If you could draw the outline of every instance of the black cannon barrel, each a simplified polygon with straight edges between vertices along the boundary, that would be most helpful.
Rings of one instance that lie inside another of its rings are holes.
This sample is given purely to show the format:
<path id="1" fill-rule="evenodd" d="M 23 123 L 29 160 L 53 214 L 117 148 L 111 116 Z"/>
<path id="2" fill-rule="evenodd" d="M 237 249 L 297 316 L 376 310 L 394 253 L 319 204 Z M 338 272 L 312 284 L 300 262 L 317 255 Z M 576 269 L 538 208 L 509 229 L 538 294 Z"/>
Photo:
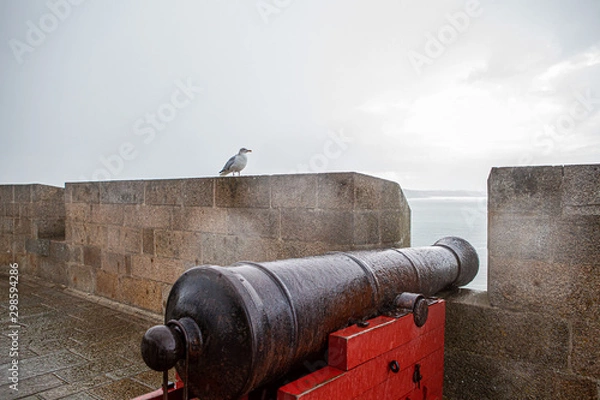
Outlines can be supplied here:
<path id="1" fill-rule="evenodd" d="M 475 249 L 465 240 L 454 237 L 446 237 L 427 247 L 333 253 L 320 256 L 260 263 L 242 262 L 229 267 L 201 266 L 186 271 L 175 283 L 169 295 L 165 313 L 165 324 L 148 329 L 142 340 L 142 356 L 150 368 L 160 371 L 176 366 L 191 394 L 204 400 L 235 399 L 284 374 L 291 368 L 325 347 L 329 333 L 347 326 L 349 322 L 374 316 L 389 308 L 400 293 L 411 292 L 430 296 L 444 289 L 469 283 L 477 274 L 479 262 Z M 186 345 L 188 362 L 185 369 Z"/>

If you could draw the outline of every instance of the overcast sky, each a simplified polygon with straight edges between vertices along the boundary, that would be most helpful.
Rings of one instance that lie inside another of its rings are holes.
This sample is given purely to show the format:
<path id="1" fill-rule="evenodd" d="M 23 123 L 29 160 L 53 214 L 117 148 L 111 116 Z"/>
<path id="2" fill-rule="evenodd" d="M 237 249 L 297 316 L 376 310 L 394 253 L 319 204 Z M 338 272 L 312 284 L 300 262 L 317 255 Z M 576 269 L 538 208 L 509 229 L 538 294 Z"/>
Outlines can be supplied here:
<path id="1" fill-rule="evenodd" d="M 269 174 L 298 172 L 357 171 L 391 179 L 410 189 L 459 189 L 484 190 L 490 167 L 536 164 L 600 163 L 600 0 L 419 1 L 415 0 L 172 0 L 0 0 L 0 126 L 1 152 L 0 183 L 42 183 L 62 186 L 64 182 L 87 180 L 172 178 L 215 176 L 227 159 L 243 146 L 253 150 L 243 174 Z"/>

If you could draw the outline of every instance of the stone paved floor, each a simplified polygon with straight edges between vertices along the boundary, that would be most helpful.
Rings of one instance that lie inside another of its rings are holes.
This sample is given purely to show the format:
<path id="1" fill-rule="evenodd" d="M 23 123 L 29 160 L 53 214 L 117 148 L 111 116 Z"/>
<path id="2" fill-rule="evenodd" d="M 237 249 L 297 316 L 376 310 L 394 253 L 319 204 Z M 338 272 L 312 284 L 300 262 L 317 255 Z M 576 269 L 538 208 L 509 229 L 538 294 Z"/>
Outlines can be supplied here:
<path id="1" fill-rule="evenodd" d="M 18 358 L 19 374 L 18 393 L 10 389 L 9 372 L 12 359 L 10 355 L 11 339 L 6 335 L 10 333 L 9 306 L 9 278 L 0 274 L 0 313 L 1 332 L 0 341 L 0 399 L 52 400 L 57 399 L 104 399 L 109 400 L 130 399 L 160 387 L 161 374 L 149 370 L 142 361 L 139 348 L 142 335 L 151 326 L 160 322 L 149 315 L 138 315 L 101 304 L 105 302 L 76 295 L 72 292 L 57 285 L 49 284 L 35 278 L 21 276 L 18 284 L 19 296 L 19 328 L 18 337 L 19 353 Z"/>

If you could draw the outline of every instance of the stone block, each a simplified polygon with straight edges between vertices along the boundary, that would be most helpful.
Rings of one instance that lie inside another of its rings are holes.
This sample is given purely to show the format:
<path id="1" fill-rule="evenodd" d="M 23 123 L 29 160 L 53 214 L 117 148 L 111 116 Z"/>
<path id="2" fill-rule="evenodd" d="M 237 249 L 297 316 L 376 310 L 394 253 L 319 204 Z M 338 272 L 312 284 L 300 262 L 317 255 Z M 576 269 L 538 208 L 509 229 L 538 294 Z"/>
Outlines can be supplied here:
<path id="1" fill-rule="evenodd" d="M 187 179 L 183 181 L 183 205 L 186 207 L 214 207 L 214 197 L 215 179 L 209 178 L 204 178 L 202 179 Z"/>
<path id="2" fill-rule="evenodd" d="M 67 267 L 65 263 L 57 262 L 48 257 L 42 257 L 38 259 L 38 264 L 37 273 L 41 278 L 45 279 L 50 282 L 59 284 L 67 286 L 69 282 Z"/>
<path id="3" fill-rule="evenodd" d="M 64 204 L 65 200 L 65 189 L 61 187 L 58 187 L 46 185 L 34 184 L 31 188 L 31 202 L 47 202 Z"/>
<path id="4" fill-rule="evenodd" d="M 67 265 L 68 281 L 68 286 L 87 293 L 93 293 L 96 285 L 95 280 L 95 275 L 94 270 L 92 267 L 77 263 L 71 263 Z"/>
<path id="5" fill-rule="evenodd" d="M 489 256 L 489 265 L 494 267 L 488 269 L 488 284 L 489 296 L 491 304 L 498 307 L 517 310 L 529 310 L 536 313 L 542 310 L 559 313 L 561 315 L 566 315 L 571 312 L 573 305 L 571 299 L 573 287 L 573 273 L 572 268 L 563 264 L 517 258 L 497 258 Z"/>
<path id="6" fill-rule="evenodd" d="M 126 205 L 124 211 L 124 225 L 129 227 L 140 228 L 160 228 L 167 229 L 170 227 L 172 218 L 173 208 L 169 206 L 157 206 L 135 205 Z"/>
<path id="7" fill-rule="evenodd" d="M 121 228 L 120 232 L 121 250 L 126 253 L 132 253 L 136 254 L 141 252 L 142 248 L 142 230 L 140 229 Z"/>
<path id="8" fill-rule="evenodd" d="M 87 237 L 86 228 L 83 223 L 71 223 L 67 224 L 66 233 L 66 240 L 68 243 L 79 244 L 87 244 Z"/>
<path id="9" fill-rule="evenodd" d="M 462 290 L 459 294 L 447 298 L 446 317 L 446 346 L 456 351 L 467 352 L 482 355 L 494 355 L 494 358 L 514 362 L 525 362 L 549 368 L 567 370 L 570 348 L 570 338 L 569 325 L 567 321 L 552 314 L 525 312 L 515 312 L 491 307 L 488 301 L 486 292 L 472 296 L 461 294 L 470 292 Z"/>
<path id="10" fill-rule="evenodd" d="M 354 192 L 355 188 L 354 179 L 355 174 L 351 173 L 330 173 L 318 175 L 318 195 L 317 204 L 318 208 L 325 209 L 351 210 L 354 209 Z"/>
<path id="11" fill-rule="evenodd" d="M 114 181 L 100 182 L 100 202 L 103 203 L 132 204 L 140 204 L 144 203 L 144 188 L 145 184 L 144 181 L 138 180 L 140 181 Z"/>
<path id="12" fill-rule="evenodd" d="M 74 262 L 79 261 L 73 257 L 73 250 L 68 244 L 63 241 L 49 240 L 49 257 L 53 259 L 56 262 L 63 263 Z"/>
<path id="13" fill-rule="evenodd" d="M 577 207 L 596 206 L 600 206 L 600 164 L 595 164 L 591 165 L 576 165 L 564 166 L 564 180 L 562 196 L 564 205 Z"/>
<path id="14" fill-rule="evenodd" d="M 220 208 L 198 207 L 173 208 L 173 217 L 171 227 L 172 230 L 215 233 L 227 233 L 227 219 L 228 209 Z"/>
<path id="15" fill-rule="evenodd" d="M 120 296 L 119 277 L 115 274 L 109 273 L 99 269 L 100 270 L 94 270 L 96 283 L 95 286 L 95 294 L 115 300 L 120 300 Z"/>
<path id="16" fill-rule="evenodd" d="M 97 246 L 102 248 L 106 248 L 108 244 L 108 230 L 107 226 L 102 225 L 90 224 L 84 224 L 84 230 L 85 240 L 86 244 L 93 246 Z"/>
<path id="17" fill-rule="evenodd" d="M 156 252 L 157 256 L 169 258 L 180 258 L 182 253 L 183 236 L 183 232 L 179 231 L 161 230 L 156 230 L 155 233 L 155 240 Z"/>
<path id="18" fill-rule="evenodd" d="M 270 239 L 246 237 L 241 237 L 232 235 L 212 234 L 202 234 L 202 264 L 211 264 L 227 266 L 239 261 L 255 261 L 257 262 L 269 260 L 269 254 L 273 253 L 274 240 Z"/>
<path id="19" fill-rule="evenodd" d="M 270 250 L 271 252 L 267 255 L 269 260 L 278 260 L 292 258 L 298 258 L 324 254 L 331 251 L 341 251 L 342 249 L 338 248 L 334 245 L 328 244 L 321 242 L 310 242 L 295 240 L 277 240 L 272 243 Z"/>
<path id="20" fill-rule="evenodd" d="M 202 234 L 197 232 L 182 232 L 181 238 L 180 249 L 180 259 L 190 261 L 190 265 L 197 265 L 201 263 L 203 258 L 202 253 Z"/>
<path id="21" fill-rule="evenodd" d="M 398 241 L 402 241 L 403 236 L 407 236 L 410 237 L 410 231 L 405 232 L 401 230 L 404 225 L 402 217 L 398 211 L 394 210 L 385 210 L 380 213 L 379 219 L 381 242 L 383 244 L 388 244 L 397 243 Z"/>
<path id="22" fill-rule="evenodd" d="M 126 275 L 126 258 L 124 254 L 117 253 L 111 252 L 103 252 L 103 256 L 101 259 L 101 270 L 117 275 Z"/>
<path id="23" fill-rule="evenodd" d="M 13 233 L 19 235 L 25 235 L 29 237 L 36 238 L 36 233 L 34 229 L 35 227 L 31 219 L 27 218 L 16 218 L 15 220 Z"/>
<path id="24" fill-rule="evenodd" d="M 379 211 L 361 211 L 354 214 L 354 236 L 353 243 L 357 245 L 364 245 L 368 244 L 375 245 L 379 244 L 381 241 L 379 225 Z"/>
<path id="25" fill-rule="evenodd" d="M 68 203 L 65 205 L 66 217 L 66 221 L 77 222 L 89 222 L 91 219 L 91 204 L 87 203 Z"/>
<path id="26" fill-rule="evenodd" d="M 235 208 L 270 208 L 270 177 L 266 176 L 260 177 L 254 175 L 249 177 L 234 177 L 219 178 L 215 179 L 215 205 L 218 207 Z"/>
<path id="27" fill-rule="evenodd" d="M 554 260 L 557 262 L 570 265 L 581 264 L 600 265 L 600 215 L 583 215 L 581 216 L 571 216 L 562 218 L 558 224 L 556 232 L 557 237 L 554 248 Z"/>
<path id="28" fill-rule="evenodd" d="M 31 189 L 32 185 L 26 184 L 24 185 L 14 185 L 14 202 L 17 203 L 30 203 L 31 201 Z"/>
<path id="29" fill-rule="evenodd" d="M 280 175 L 272 176 L 270 181 L 271 187 L 271 206 L 274 208 L 300 208 L 309 209 L 317 207 L 317 185 L 318 175 L 314 174 L 307 174 L 305 175 Z"/>
<path id="30" fill-rule="evenodd" d="M 600 331 L 600 322 L 599 311 L 600 298 L 596 297 L 595 302 L 586 313 L 574 318 L 573 323 L 573 345 L 571 358 L 573 369 L 577 374 L 598 380 L 600 380 L 600 338 L 598 334 Z M 598 295 L 598 287 L 596 286 L 596 295 Z"/>
<path id="31" fill-rule="evenodd" d="M 147 228 L 143 230 L 142 238 L 143 242 L 143 252 L 144 254 L 155 255 L 155 233 L 154 229 L 151 229 Z"/>
<path id="32" fill-rule="evenodd" d="M 281 211 L 281 238 L 285 240 L 293 240 L 310 241 L 337 244 L 352 244 L 354 238 L 353 213 L 349 211 L 325 210 L 283 209 Z"/>
<path id="33" fill-rule="evenodd" d="M 25 248 L 27 252 L 38 255 L 47 257 L 50 253 L 50 241 L 47 239 L 34 239 L 28 238 L 25 242 Z"/>
<path id="34" fill-rule="evenodd" d="M 546 399 L 561 400 L 582 399 L 599 400 L 597 385 L 593 380 L 580 377 L 563 372 L 545 368 L 541 365 L 520 362 L 503 360 L 495 358 L 493 354 L 483 355 L 454 350 L 446 347 L 445 360 L 444 399 L 453 400 L 478 400 L 483 399 L 506 400 Z"/>
<path id="35" fill-rule="evenodd" d="M 172 284 L 185 272 L 185 267 L 183 261 L 167 258 L 150 256 L 146 255 L 134 255 L 132 258 L 131 276 L 144 279 Z"/>
<path id="36" fill-rule="evenodd" d="M 0 185 L 0 203 L 4 204 L 9 203 L 13 203 L 14 201 L 14 185 Z"/>
<path id="37" fill-rule="evenodd" d="M 503 213 L 559 216 L 562 210 L 562 190 L 563 166 L 549 167 L 518 167 L 492 168 L 488 181 L 488 210 L 493 213 Z"/>
<path id="38" fill-rule="evenodd" d="M 410 208 L 408 202 L 405 197 L 399 184 L 391 181 L 383 180 L 381 191 L 382 189 L 380 208 L 383 209 L 400 209 L 403 213 L 407 212 L 410 219 Z"/>
<path id="39" fill-rule="evenodd" d="M 354 208 L 362 210 L 375 210 L 383 208 L 384 188 L 384 180 L 361 174 L 354 174 Z M 390 191 L 390 185 L 385 188 Z M 392 196 L 388 192 L 387 196 Z M 394 208 L 398 208 L 399 204 L 398 205 Z"/>
<path id="40" fill-rule="evenodd" d="M 175 180 L 161 180 L 145 181 L 145 204 L 150 205 L 179 205 L 183 204 L 183 198 L 182 194 L 183 190 L 183 181 L 179 179 Z"/>
<path id="41" fill-rule="evenodd" d="M 12 234 L 14 230 L 14 222 L 15 222 L 13 217 L 10 217 L 0 216 L 0 233 Z"/>
<path id="42" fill-rule="evenodd" d="M 273 238 L 279 237 L 279 211 L 271 209 L 253 209 L 237 208 L 228 210 L 226 221 L 227 223 L 227 233 L 232 235 Z"/>
<path id="43" fill-rule="evenodd" d="M 83 247 L 83 260 L 85 265 L 91 266 L 95 268 L 102 268 L 102 251 L 101 247 L 95 246 L 90 246 L 88 245 Z"/>
<path id="44" fill-rule="evenodd" d="M 517 258 L 524 260 L 531 260 L 548 261 L 552 260 L 557 237 L 556 232 L 558 227 L 556 219 L 548 216 L 530 216 L 508 215 L 490 213 L 488 218 L 489 222 L 488 231 L 488 249 L 490 257 Z M 489 269 L 495 268 L 493 264 L 490 264 Z"/>
<path id="45" fill-rule="evenodd" d="M 67 202 L 78 203 L 100 203 L 100 182 L 87 182 L 85 183 L 67 183 L 65 186 L 66 193 L 65 196 Z"/>
<path id="46" fill-rule="evenodd" d="M 96 224 L 109 225 L 123 225 L 124 219 L 124 207 L 120 204 L 91 204 L 91 212 L 89 221 Z"/>
<path id="47" fill-rule="evenodd" d="M 128 304 L 142 308 L 154 312 L 162 312 L 162 285 L 158 282 L 132 277 L 122 277 L 120 281 L 120 300 Z"/>

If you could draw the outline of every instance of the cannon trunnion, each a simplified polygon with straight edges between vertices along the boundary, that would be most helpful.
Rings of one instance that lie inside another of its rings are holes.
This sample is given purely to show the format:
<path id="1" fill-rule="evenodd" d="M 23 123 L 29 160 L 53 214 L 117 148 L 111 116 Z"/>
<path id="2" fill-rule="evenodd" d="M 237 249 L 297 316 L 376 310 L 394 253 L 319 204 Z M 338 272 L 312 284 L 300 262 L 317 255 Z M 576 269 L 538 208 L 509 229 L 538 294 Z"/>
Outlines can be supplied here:
<path id="1" fill-rule="evenodd" d="M 242 262 L 229 267 L 201 266 L 186 271 L 175 283 L 169 295 L 165 313 L 165 324 L 150 328 L 142 340 L 142 356 L 149 367 L 158 371 L 165 371 L 175 366 L 191 394 L 203 400 L 218 400 L 237 399 L 253 390 L 282 376 L 303 361 L 323 351 L 329 334 L 351 324 L 409 304 L 415 309 L 415 323 L 427 317 L 423 296 L 403 295 L 410 292 L 430 296 L 444 289 L 468 284 L 477 274 L 479 262 L 475 249 L 465 240 L 448 236 L 427 247 L 334 253 L 320 256 L 260 263 Z"/>

